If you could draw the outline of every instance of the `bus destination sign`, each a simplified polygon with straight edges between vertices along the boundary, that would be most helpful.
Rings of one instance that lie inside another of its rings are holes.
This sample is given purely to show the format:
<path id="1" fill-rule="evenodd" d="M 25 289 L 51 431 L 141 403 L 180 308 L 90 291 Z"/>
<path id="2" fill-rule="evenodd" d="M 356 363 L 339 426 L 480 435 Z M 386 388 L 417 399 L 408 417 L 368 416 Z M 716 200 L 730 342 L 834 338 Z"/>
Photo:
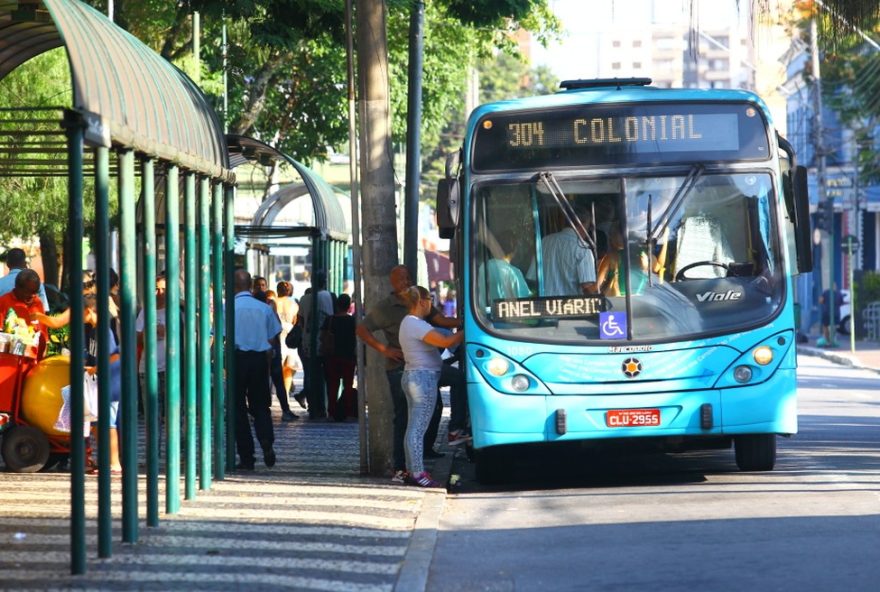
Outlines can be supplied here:
<path id="1" fill-rule="evenodd" d="M 604 306 L 605 300 L 600 296 L 568 296 L 564 297 L 539 297 L 504 300 L 495 300 L 492 305 L 492 312 L 494 320 L 520 321 L 530 319 L 555 318 L 587 318 L 596 317 L 605 310 Z"/>
<path id="2" fill-rule="evenodd" d="M 621 165 L 716 160 L 763 160 L 769 158 L 766 125 L 756 108 L 748 104 L 730 103 L 695 104 L 691 103 L 669 104 L 605 105 L 580 105 L 563 109 L 492 113 L 483 117 L 477 124 L 473 158 L 476 171 L 501 170 L 524 167 Z"/>

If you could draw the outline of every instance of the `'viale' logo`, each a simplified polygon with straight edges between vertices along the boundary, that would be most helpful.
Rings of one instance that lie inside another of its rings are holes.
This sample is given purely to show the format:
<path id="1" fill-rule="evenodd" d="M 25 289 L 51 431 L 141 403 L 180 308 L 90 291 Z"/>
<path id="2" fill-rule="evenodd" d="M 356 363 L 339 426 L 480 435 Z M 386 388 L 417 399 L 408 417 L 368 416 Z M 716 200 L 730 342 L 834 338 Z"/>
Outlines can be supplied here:
<path id="1" fill-rule="evenodd" d="M 741 299 L 744 294 L 740 291 L 729 290 L 726 292 L 720 292 L 708 291 L 701 294 L 697 294 L 696 296 L 699 302 L 737 301 Z"/>

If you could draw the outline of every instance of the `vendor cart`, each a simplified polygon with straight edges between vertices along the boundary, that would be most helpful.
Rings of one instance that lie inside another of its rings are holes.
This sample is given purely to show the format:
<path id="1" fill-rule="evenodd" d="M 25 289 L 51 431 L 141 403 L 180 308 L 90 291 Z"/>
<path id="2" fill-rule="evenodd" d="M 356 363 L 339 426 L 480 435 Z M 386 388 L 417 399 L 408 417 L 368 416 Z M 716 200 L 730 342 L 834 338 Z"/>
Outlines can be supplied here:
<path id="1" fill-rule="evenodd" d="M 57 356 L 38 361 L 32 357 L 0 351 L 0 417 L 5 418 L 0 420 L 0 452 L 7 469 L 14 472 L 36 472 L 70 453 L 70 433 L 57 430 L 55 424 L 62 405 L 61 388 L 69 383 L 69 357 Z"/>

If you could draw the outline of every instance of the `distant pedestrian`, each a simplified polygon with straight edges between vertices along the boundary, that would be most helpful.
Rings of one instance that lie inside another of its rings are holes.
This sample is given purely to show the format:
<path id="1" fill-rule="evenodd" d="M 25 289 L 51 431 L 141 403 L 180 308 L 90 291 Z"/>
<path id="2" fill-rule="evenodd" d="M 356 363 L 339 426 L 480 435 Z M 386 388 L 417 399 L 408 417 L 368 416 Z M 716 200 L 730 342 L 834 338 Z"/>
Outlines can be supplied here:
<path id="1" fill-rule="evenodd" d="M 822 336 L 817 342 L 817 346 L 822 347 L 834 347 L 836 328 L 840 320 L 840 308 L 843 302 L 843 295 L 837 288 L 837 284 L 833 282 L 832 289 L 826 289 L 821 295 L 819 300 L 821 316 Z M 833 311 L 830 309 L 833 289 Z"/>
<path id="2" fill-rule="evenodd" d="M 256 299 L 251 292 L 252 284 L 250 275 L 246 270 L 236 269 L 234 276 L 235 298 L 234 308 L 235 330 L 235 370 L 236 442 L 239 459 L 238 470 L 253 470 L 255 463 L 254 448 L 248 412 L 253 416 L 256 435 L 262 449 L 264 461 L 267 467 L 273 467 L 277 459 L 274 449 L 274 433 L 270 411 L 269 366 L 273 353 L 273 343 L 281 333 L 281 324 L 277 316 L 268 305 Z"/>
<path id="3" fill-rule="evenodd" d="M 456 292 L 453 290 L 448 290 L 445 299 L 444 299 L 442 311 L 444 316 L 451 318 L 456 317 Z"/>
<path id="4" fill-rule="evenodd" d="M 287 394 L 289 395 L 293 385 L 293 380 L 298 363 L 298 357 L 295 349 L 288 348 L 286 344 L 286 338 L 293 326 L 298 312 L 298 303 L 294 300 L 292 284 L 286 281 L 278 281 L 276 288 L 277 297 L 275 299 L 276 309 L 282 324 L 282 333 L 280 338 L 281 346 L 281 361 L 284 386 Z"/>
<path id="5" fill-rule="evenodd" d="M 424 320 L 433 308 L 429 291 L 422 287 L 410 287 L 404 296 L 409 308 L 409 313 L 401 322 L 399 334 L 400 344 L 406 361 L 401 383 L 408 406 L 408 419 L 404 442 L 407 469 L 410 482 L 421 487 L 440 487 L 439 483 L 433 480 L 429 473 L 425 471 L 423 457 L 423 439 L 432 415 L 438 394 L 438 386 L 443 363 L 440 351 L 460 344 L 465 336 L 461 331 L 451 334 L 437 330 Z"/>
<path id="6" fill-rule="evenodd" d="M 320 335 L 317 336 L 317 351 L 312 351 L 312 344 L 313 326 L 320 330 L 326 319 L 334 314 L 333 296 L 326 288 L 326 274 L 322 271 L 317 271 L 313 278 L 314 284 L 317 289 L 317 294 L 308 293 L 300 300 L 299 313 L 303 323 L 303 336 L 301 357 L 305 372 L 304 390 L 306 394 L 307 404 L 310 419 L 322 420 L 326 418 L 326 409 L 323 379 L 323 357 L 320 352 Z M 317 377 L 311 374 L 312 357 L 317 358 Z M 312 317 L 312 310 L 317 310 L 317 319 L 313 324 Z M 317 306 L 313 303 L 317 299 Z"/>
<path id="7" fill-rule="evenodd" d="M 324 372 L 327 385 L 328 401 L 328 416 L 337 421 L 357 419 L 357 398 L 353 383 L 356 367 L 356 334 L 355 318 L 348 314 L 351 302 L 350 295 L 343 293 L 337 299 L 335 306 L 336 310 L 335 314 L 327 319 L 325 334 L 332 335 L 332 346 L 324 362 Z M 342 389 L 340 396 L 340 384 Z"/>
<path id="8" fill-rule="evenodd" d="M 298 419 L 297 415 L 293 414 L 289 406 L 288 393 L 285 389 L 282 367 L 281 339 L 275 339 L 272 346 L 273 354 L 270 364 L 270 374 L 269 376 L 270 388 L 275 391 L 282 412 L 281 416 L 282 422 L 290 422 Z M 270 290 L 265 292 L 255 292 L 254 295 L 257 299 L 269 305 L 281 322 L 277 307 L 276 296 L 274 292 Z M 282 323 L 282 335 L 283 333 L 283 321 Z"/>

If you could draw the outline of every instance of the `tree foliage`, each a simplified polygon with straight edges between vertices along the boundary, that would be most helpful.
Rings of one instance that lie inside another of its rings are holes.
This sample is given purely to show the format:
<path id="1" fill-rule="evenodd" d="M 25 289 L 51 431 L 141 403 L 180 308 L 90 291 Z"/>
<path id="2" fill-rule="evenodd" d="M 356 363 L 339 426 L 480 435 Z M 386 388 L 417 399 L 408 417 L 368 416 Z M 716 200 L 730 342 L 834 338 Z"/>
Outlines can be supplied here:
<path id="1" fill-rule="evenodd" d="M 29 238 L 38 235 L 52 236 L 60 240 L 66 231 L 66 216 L 58 214 L 67 210 L 67 178 L 60 176 L 14 176 L 18 169 L 10 164 L 15 160 L 21 158 L 37 162 L 66 156 L 64 145 L 55 147 L 56 152 L 46 154 L 47 147 L 33 151 L 34 144 L 47 140 L 40 132 L 59 131 L 58 121 L 52 118 L 59 116 L 61 112 L 39 112 L 3 111 L 0 116 L 4 121 L 3 128 L 35 133 L 5 137 L 7 151 L 0 156 L 0 168 L 6 168 L 3 161 L 7 161 L 12 176 L 0 176 L 0 211 L 4 211 L 4 219 L 0 229 L 0 243 L 6 243 L 13 237 Z M 67 57 L 63 49 L 55 49 L 38 56 L 19 67 L 0 81 L 0 105 L 4 108 L 70 107 L 72 103 L 72 88 Z M 31 121 L 45 117 L 46 122 L 37 124 Z M 29 123 L 14 123 L 22 119 L 30 119 Z M 86 208 L 87 213 L 94 208 Z"/>
<path id="2" fill-rule="evenodd" d="M 839 36 L 833 45 L 826 45 L 823 52 L 821 69 L 824 104 L 836 112 L 842 122 L 854 130 L 856 137 L 857 156 L 862 182 L 866 184 L 880 182 L 880 161 L 877 157 L 876 146 L 879 139 L 875 137 L 880 125 L 880 52 L 857 33 Z M 869 30 L 873 35 L 880 31 L 880 19 L 876 19 Z M 825 19 L 832 18 L 826 14 Z"/>

